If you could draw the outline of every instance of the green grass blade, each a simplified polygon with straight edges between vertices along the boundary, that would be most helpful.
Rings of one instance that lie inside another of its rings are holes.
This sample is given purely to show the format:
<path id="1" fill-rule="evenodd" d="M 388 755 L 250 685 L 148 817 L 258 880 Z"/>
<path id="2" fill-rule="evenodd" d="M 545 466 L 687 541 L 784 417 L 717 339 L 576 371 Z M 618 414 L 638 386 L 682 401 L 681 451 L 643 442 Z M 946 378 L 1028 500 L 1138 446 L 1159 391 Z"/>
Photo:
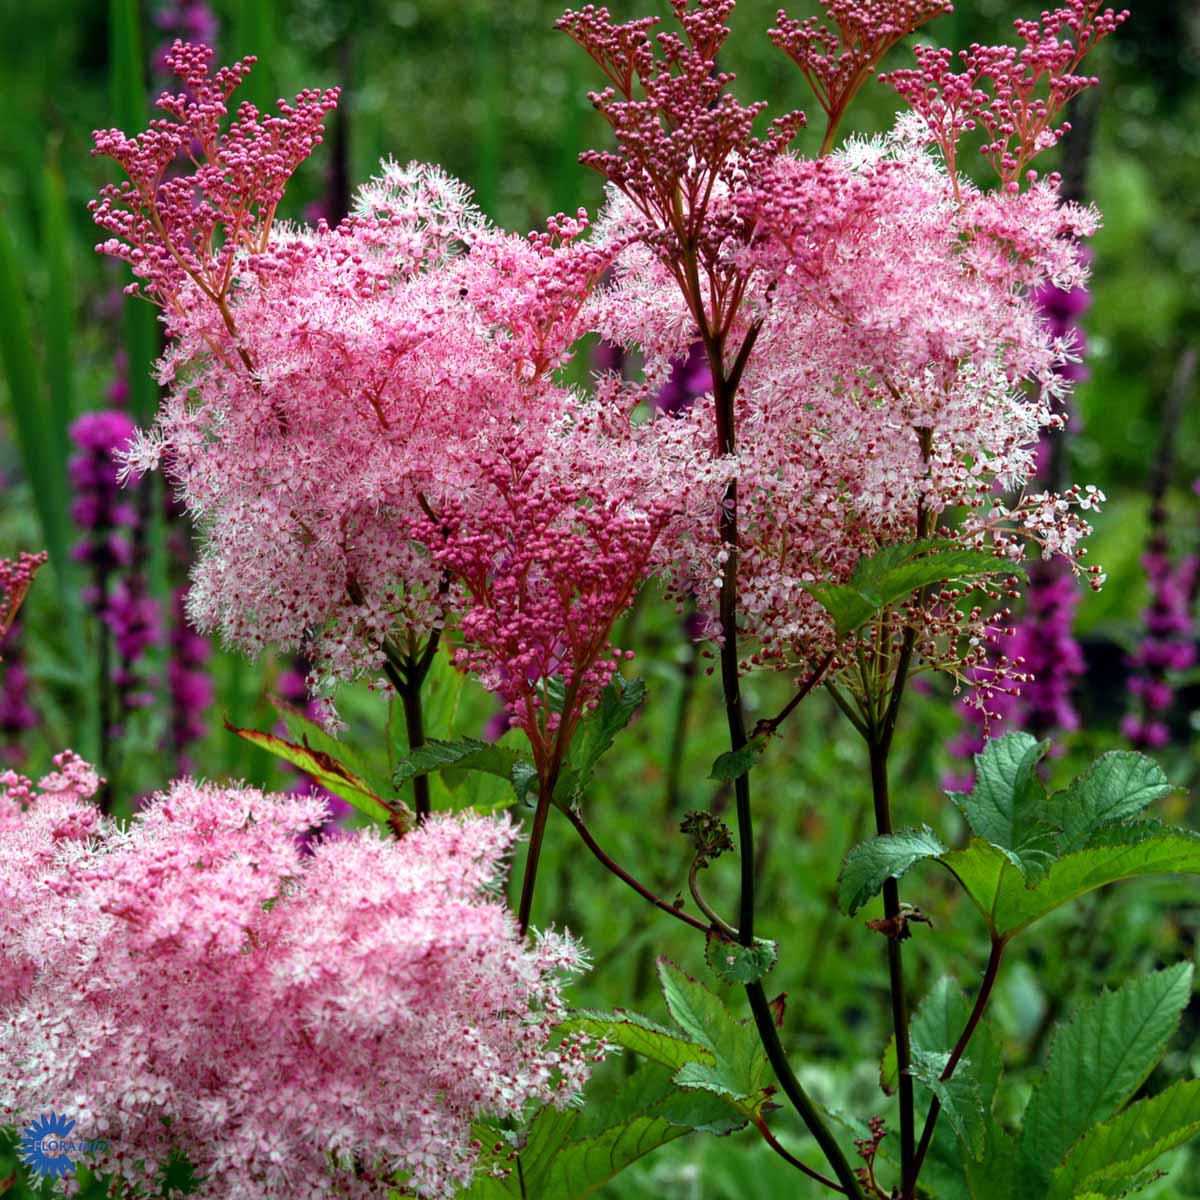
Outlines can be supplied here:
<path id="1" fill-rule="evenodd" d="M 68 429 L 74 411 L 73 342 L 75 331 L 75 301 L 72 284 L 73 278 L 70 227 L 63 176 L 56 163 L 47 163 L 43 171 L 41 229 L 42 249 L 46 272 L 46 287 L 43 309 L 43 333 L 45 340 L 45 372 L 49 398 L 49 417 L 52 435 L 58 452 L 60 469 L 64 469 L 68 454 Z"/>
<path id="2" fill-rule="evenodd" d="M 0 215 L 0 310 L 5 314 L 0 323 L 0 354 L 7 379 L 12 417 L 24 467 L 48 550 L 60 599 L 67 617 L 73 648 L 82 647 L 82 633 L 71 582 L 72 573 L 69 556 L 70 533 L 67 481 L 47 416 L 42 384 L 33 346 L 32 321 L 15 244 L 7 217 Z"/>
<path id="3" fill-rule="evenodd" d="M 110 103 L 115 125 L 131 134 L 145 127 L 149 113 L 143 42 L 141 35 L 137 0 L 110 0 L 109 18 L 110 40 Z M 124 314 L 125 347 L 128 359 L 129 401 L 131 415 L 141 425 L 151 420 L 157 404 L 157 389 L 150 373 L 159 352 L 159 336 L 155 310 L 145 302 L 126 302 Z"/>
<path id="4" fill-rule="evenodd" d="M 147 114 L 146 84 L 138 2 L 134 0 L 110 0 L 109 13 L 110 99 L 112 114 L 117 125 L 131 135 L 145 125 Z"/>
<path id="5" fill-rule="evenodd" d="M 495 31 L 495 18 L 489 5 L 472 5 L 469 21 L 476 86 L 475 104 L 476 162 L 474 184 L 476 199 L 481 209 L 495 220 L 498 215 L 501 166 L 504 154 L 504 134 Z"/>
<path id="6" fill-rule="evenodd" d="M 235 98 L 251 100 L 261 112 L 270 113 L 275 111 L 275 101 L 280 95 L 276 72 L 276 17 L 273 0 L 240 0 L 234 32 L 234 52 L 236 56 L 255 55 L 258 61 Z"/>

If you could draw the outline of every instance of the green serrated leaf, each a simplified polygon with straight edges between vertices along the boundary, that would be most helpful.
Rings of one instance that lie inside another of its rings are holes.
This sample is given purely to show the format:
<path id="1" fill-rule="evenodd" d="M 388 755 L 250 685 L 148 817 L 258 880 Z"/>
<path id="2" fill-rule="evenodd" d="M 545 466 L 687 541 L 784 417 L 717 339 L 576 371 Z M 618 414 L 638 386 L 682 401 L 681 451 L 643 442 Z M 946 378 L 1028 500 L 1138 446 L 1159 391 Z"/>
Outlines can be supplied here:
<path id="1" fill-rule="evenodd" d="M 714 760 L 709 777 L 712 781 L 731 782 L 753 769 L 765 751 L 768 739 L 762 736 L 753 738 L 742 748 L 724 752 Z"/>
<path id="2" fill-rule="evenodd" d="M 1076 1141 L 1096 1123 L 1110 1119 L 1141 1085 L 1162 1056 L 1192 993 L 1192 964 L 1183 963 L 1135 980 L 1080 1006 L 1068 1024 L 1056 1031 L 1045 1072 L 1036 1084 L 1025 1112 L 1019 1158 L 1028 1196 L 1043 1196 L 1053 1173 Z"/>
<path id="3" fill-rule="evenodd" d="M 950 539 L 934 538 L 883 547 L 873 555 L 860 558 L 846 584 L 811 583 L 804 585 L 833 618 L 839 637 L 852 632 L 885 608 L 930 585 L 974 579 L 988 575 L 1020 573 L 1020 569 L 988 552 L 964 547 Z"/>
<path id="4" fill-rule="evenodd" d="M 747 947 L 736 941 L 722 935 L 716 930 L 710 930 L 707 938 L 706 959 L 712 970 L 726 983 L 743 985 L 757 981 L 774 968 L 778 958 L 778 947 L 774 941 L 756 937 L 753 947 Z"/>
<path id="5" fill-rule="evenodd" d="M 887 878 L 899 878 L 915 863 L 924 859 L 939 857 L 947 852 L 947 848 L 932 830 L 924 826 L 918 829 L 906 830 L 873 838 L 854 846 L 847 855 L 838 878 L 838 901 L 843 911 L 852 916 L 881 890 Z"/>
<path id="6" fill-rule="evenodd" d="M 664 997 L 672 1017 L 687 1036 L 713 1052 L 713 1064 L 694 1062 L 684 1065 L 675 1077 L 680 1086 L 713 1091 L 745 1104 L 748 1111 L 757 1112 L 765 1100 L 763 1091 L 768 1079 L 767 1062 L 759 1040 L 752 1028 L 735 1020 L 718 997 L 667 960 L 660 958 L 658 966 Z"/>
<path id="7" fill-rule="evenodd" d="M 323 787 L 342 798 L 369 817 L 402 833 L 412 827 L 412 814 L 400 801 L 387 801 L 371 789 L 370 785 L 334 756 L 323 750 L 290 742 L 275 734 L 236 727 L 226 719 L 226 729 L 251 744 L 259 747 L 301 769 Z"/>
<path id="8" fill-rule="evenodd" d="M 653 1149 L 696 1130 L 722 1134 L 744 1124 L 719 1097 L 681 1090 L 674 1085 L 667 1070 L 649 1063 L 627 1078 L 616 1095 L 583 1108 L 559 1111 L 549 1106 L 538 1111 L 524 1132 L 516 1137 L 516 1156 L 509 1158 L 514 1140 L 507 1130 L 477 1125 L 475 1135 L 485 1148 L 472 1186 L 461 1194 L 461 1200 L 514 1200 L 521 1197 L 536 1197 L 540 1200 L 580 1200 L 593 1195 L 616 1174 Z M 489 1173 L 494 1166 L 507 1173 L 497 1178 Z"/>
<path id="9" fill-rule="evenodd" d="M 1048 1200 L 1070 1200 L 1082 1189 L 1106 1195 L 1120 1195 L 1114 1188 L 1127 1188 L 1129 1180 L 1147 1168 L 1163 1154 L 1184 1144 L 1200 1133 L 1200 1079 L 1178 1083 L 1156 1096 L 1130 1105 L 1115 1117 L 1090 1129 L 1070 1152 L 1065 1163 L 1054 1172 Z"/>
<path id="10" fill-rule="evenodd" d="M 975 756 L 976 781 L 971 793 L 950 793 L 950 798 L 963 814 L 975 835 L 1000 848 L 1031 884 L 1042 878 L 1055 857 L 1056 841 L 1054 830 L 1046 819 L 1046 795 L 1037 773 L 1037 766 L 1048 746 L 1027 734 L 1017 732 L 987 742 L 981 754 Z"/>
<path id="11" fill-rule="evenodd" d="M 978 1080 L 973 1075 L 969 1060 L 960 1060 L 950 1080 L 940 1078 L 949 1060 L 949 1052 L 933 1052 L 913 1047 L 911 1074 L 938 1097 L 945 1115 L 971 1158 L 978 1161 L 983 1152 L 987 1129 Z"/>
<path id="12" fill-rule="evenodd" d="M 1101 756 L 1085 773 L 1074 780 L 1068 787 L 1050 798 L 1049 806 L 1062 830 L 1059 847 L 1060 855 L 1084 849 L 1095 834 L 1105 826 L 1138 816 L 1150 803 L 1167 795 L 1173 788 L 1159 766 L 1147 757 L 1134 752 L 1114 751 Z"/>
<path id="13" fill-rule="evenodd" d="M 626 727 L 646 699 L 646 684 L 640 679 L 628 680 L 616 673 L 601 694 L 597 706 L 580 724 L 572 740 L 570 760 L 576 771 L 575 788 L 577 792 L 586 787 L 598 761 L 612 745 L 617 735 Z"/>

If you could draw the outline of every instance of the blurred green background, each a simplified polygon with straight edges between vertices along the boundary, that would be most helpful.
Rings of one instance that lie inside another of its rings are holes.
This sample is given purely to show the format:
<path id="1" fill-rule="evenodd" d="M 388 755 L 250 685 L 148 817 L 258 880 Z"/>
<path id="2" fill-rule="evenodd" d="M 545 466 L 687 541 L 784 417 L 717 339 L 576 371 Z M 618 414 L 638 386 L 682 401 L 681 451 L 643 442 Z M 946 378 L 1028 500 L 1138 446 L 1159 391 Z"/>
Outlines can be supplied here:
<path id="1" fill-rule="evenodd" d="M 142 419 L 156 403 L 148 368 L 158 345 L 152 311 L 121 300 L 124 273 L 98 255 L 86 204 L 113 169 L 88 155 L 93 127 L 142 128 L 161 78 L 153 67 L 171 21 L 194 5 L 133 0 L 0 3 L 0 353 L 0 556 L 50 546 L 55 564 L 41 576 L 24 612 L 19 652 L 36 725 L 0 735 L 2 762 L 36 775 L 62 746 L 98 754 L 97 676 L 102 630 L 83 602 L 84 570 L 69 562 L 68 426 L 78 414 L 110 405 L 113 385 L 128 373 L 128 409 Z M 1077 626 L 1089 666 L 1076 697 L 1084 721 L 1052 768 L 1064 781 L 1092 754 L 1123 745 L 1118 722 L 1128 706 L 1126 658 L 1141 637 L 1150 477 L 1165 467 L 1165 533 L 1178 556 L 1197 549 L 1200 461 L 1194 387 L 1179 390 L 1176 416 L 1164 422 L 1168 398 L 1200 316 L 1200 8 L 1191 3 L 1147 0 L 1089 66 L 1104 82 L 1080 114 L 1068 165 L 1105 216 L 1094 245 L 1094 303 L 1084 318 L 1090 376 L 1076 392 L 1077 418 L 1064 444 L 1069 477 L 1108 493 L 1090 553 L 1109 572 L 1106 589 L 1081 601 Z M 229 1 L 213 4 L 219 62 L 250 52 L 261 58 L 247 89 L 259 104 L 306 86 L 341 85 L 344 99 L 324 145 L 297 175 L 282 215 L 336 214 L 383 156 L 438 161 L 473 187 L 483 208 L 500 223 L 519 230 L 601 198 L 599 179 L 576 164 L 578 152 L 605 139 L 585 92 L 599 84 L 586 57 L 551 25 L 560 11 L 550 0 Z M 780 939 L 783 960 L 768 984 L 789 994 L 787 1036 L 806 1081 L 838 1113 L 893 1115 L 875 1080 L 885 1034 L 885 976 L 878 938 L 835 912 L 830 897 L 840 855 L 864 831 L 868 799 L 862 748 L 822 696 L 807 702 L 768 753 L 758 781 L 763 935 Z M 652 590 L 641 598 L 618 644 L 635 646 L 651 700 L 632 733 L 604 763 L 589 808 L 595 833 L 614 854 L 669 895 L 683 885 L 688 857 L 676 825 L 683 810 L 730 803 L 706 774 L 722 744 L 718 688 L 671 608 Z M 992 1015 L 1006 1037 L 1010 1072 L 1003 1101 L 1018 1112 L 1052 1026 L 1076 998 L 1152 965 L 1194 956 L 1200 915 L 1194 882 L 1149 882 L 1102 893 L 1046 922 L 1009 961 Z M 586 862 L 566 825 L 552 826 L 537 912 L 582 934 L 597 964 L 577 995 L 582 1004 L 661 1010 L 653 985 L 653 957 L 664 953 L 699 971 L 701 951 Z M 693 1200 L 808 1195 L 782 1163 L 750 1138 L 677 1142 L 620 1178 L 611 1196 Z M 218 650 L 207 667 L 216 688 L 203 739 L 189 751 L 198 774 L 288 788 L 295 779 L 222 729 L 221 716 L 266 730 L 276 719 L 268 701 L 293 661 L 250 663 Z M 946 686 L 935 684 L 909 701 L 896 752 L 898 823 L 928 822 L 952 838 L 960 828 L 940 789 L 962 723 Z M 974 987 L 987 946 L 977 920 L 940 877 L 924 874 L 904 889 L 935 921 L 915 937 L 910 969 L 916 995 L 946 970 Z M 149 649 L 143 673 L 154 702 L 129 715 L 113 754 L 123 805 L 162 786 L 174 771 L 166 693 L 168 644 Z M 723 65 L 736 72 L 739 99 L 768 98 L 772 115 L 810 103 L 800 73 L 764 37 L 776 7 L 767 0 L 739 0 Z M 1033 13 L 1001 0 L 964 0 L 926 34 L 949 46 L 1008 38 L 1012 17 Z M 1161 762 L 1182 787 L 1195 782 L 1200 678 L 1183 677 Z M 161 491 L 144 499 L 149 588 L 168 624 L 173 566 Z M 339 699 L 353 738 L 378 745 L 389 721 L 380 701 L 361 686 Z M 1200 1160 L 1181 1151 L 1153 1195 L 1200 1198 Z M 471 683 L 456 700 L 455 732 L 478 736 L 496 705 Z M 773 713 L 789 695 L 787 679 L 755 675 L 745 687 L 751 720 Z M 850 126 L 868 134 L 888 127 L 892 93 L 873 86 L 853 110 Z M 1194 1009 L 1161 1072 L 1171 1079 L 1200 1067 Z M 726 909 L 736 900 L 736 868 L 722 861 L 707 888 Z M 633 15 L 668 5 L 618 1 L 614 13 Z M 1169 816 L 1185 821 L 1192 806 L 1181 791 Z M 790 1145 L 806 1143 L 780 1111 Z M 815 150 L 816 132 L 801 135 L 800 149 Z"/>

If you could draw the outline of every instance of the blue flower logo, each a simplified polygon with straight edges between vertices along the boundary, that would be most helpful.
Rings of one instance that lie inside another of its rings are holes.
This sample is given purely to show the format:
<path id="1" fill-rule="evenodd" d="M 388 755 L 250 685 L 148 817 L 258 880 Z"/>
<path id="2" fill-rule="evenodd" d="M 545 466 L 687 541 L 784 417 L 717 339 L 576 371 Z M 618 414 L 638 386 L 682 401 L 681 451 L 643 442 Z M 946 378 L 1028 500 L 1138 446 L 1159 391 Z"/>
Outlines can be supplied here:
<path id="1" fill-rule="evenodd" d="M 62 1114 L 45 1113 L 24 1127 L 18 1148 L 19 1157 L 35 1176 L 56 1179 L 74 1172 L 75 1163 L 70 1153 L 78 1147 L 69 1137 L 76 1123 Z"/>

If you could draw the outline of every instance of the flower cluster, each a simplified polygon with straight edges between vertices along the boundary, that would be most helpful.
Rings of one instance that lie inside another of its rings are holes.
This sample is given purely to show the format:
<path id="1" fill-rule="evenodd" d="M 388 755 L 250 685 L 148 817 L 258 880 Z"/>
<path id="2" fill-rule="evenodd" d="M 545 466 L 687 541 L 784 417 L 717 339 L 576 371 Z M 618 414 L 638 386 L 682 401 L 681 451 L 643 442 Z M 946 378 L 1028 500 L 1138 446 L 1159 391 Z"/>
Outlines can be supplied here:
<path id="1" fill-rule="evenodd" d="M 461 186 L 430 167 L 386 165 L 337 229 L 272 227 L 285 179 L 315 144 L 333 93 L 310 93 L 263 124 L 245 105 L 225 130 L 229 98 L 249 64 L 208 75 L 208 53 L 180 44 L 171 57 L 189 95 L 159 101 L 170 117 L 136 140 L 105 132 L 96 141 L 131 173 L 131 186 L 106 192 L 95 218 L 125 239 L 102 247 L 127 259 L 165 307 L 172 342 L 160 373 L 171 394 L 130 460 L 136 468 L 163 464 L 205 537 L 188 604 L 193 618 L 255 654 L 269 646 L 300 650 L 314 662 L 313 687 L 419 656 L 445 628 L 462 636 L 458 660 L 496 689 L 535 743 L 576 720 L 616 666 L 608 631 L 651 570 L 708 608 L 712 634 L 725 564 L 736 562 L 742 624 L 759 662 L 815 664 L 833 651 L 851 663 L 809 585 L 845 579 L 860 556 L 931 533 L 994 552 L 1000 572 L 1027 544 L 1076 563 L 1095 489 L 1024 493 L 1041 431 L 1058 426 L 1072 344 L 1046 327 L 1033 296 L 1047 282 L 1069 291 L 1087 276 L 1078 240 L 1096 228 L 1096 213 L 1061 200 L 1055 177 L 989 194 L 928 154 L 930 98 L 892 76 L 915 108 L 891 135 L 809 161 L 785 150 L 803 118 L 790 113 L 759 140 L 751 128 L 763 105 L 739 105 L 717 65 L 731 0 L 672 1 L 683 32 L 651 35 L 651 19 L 614 25 L 607 10 L 589 5 L 558 22 L 601 67 L 611 86 L 592 98 L 615 132 L 616 148 L 583 156 L 613 187 L 599 224 L 560 215 L 526 239 L 491 228 Z M 1004 178 L 1045 144 L 1048 124 L 1077 83 L 1080 57 L 1123 18 L 1079 1 L 1017 26 L 1026 48 L 989 52 L 990 107 L 973 98 L 970 118 L 988 125 Z M 847 97 L 890 45 L 946 6 L 915 2 L 858 9 L 829 4 L 840 37 L 782 19 L 775 36 L 834 99 Z M 862 638 L 875 646 L 915 637 L 919 659 L 962 675 L 981 663 L 984 637 L 1002 621 L 950 585 L 928 590 Z M 585 399 L 556 378 L 580 337 L 592 331 L 646 356 L 643 384 L 605 376 Z M 642 420 L 637 411 L 698 342 L 712 376 L 713 390 L 682 411 Z M 205 158 L 192 179 L 204 202 L 187 212 L 161 177 L 166 151 L 186 136 L 201 142 Z M 569 702 L 561 716 L 547 709 L 550 693 Z M 1051 101 L 1031 98 L 1049 77 Z"/>
<path id="2" fill-rule="evenodd" d="M 814 16 L 797 22 L 780 9 L 776 27 L 768 32 L 773 43 L 786 53 L 799 67 L 829 121 L 826 150 L 842 114 L 878 64 L 896 43 L 936 16 L 952 10 L 950 0 L 823 0 L 825 9 L 836 26 L 836 33 Z"/>
<path id="3" fill-rule="evenodd" d="M 388 164 L 358 195 L 354 213 L 335 230 L 280 227 L 224 262 L 225 292 L 199 269 L 146 276 L 167 309 L 172 343 L 161 369 L 169 393 L 157 420 L 130 457 L 135 468 L 162 464 L 205 538 L 188 601 L 190 616 L 253 654 L 272 646 L 303 651 L 314 664 L 310 685 L 321 690 L 359 671 L 379 671 L 387 659 L 415 660 L 423 643 L 457 621 L 466 645 L 458 661 L 480 672 L 533 731 L 534 691 L 563 678 L 573 701 L 561 724 L 571 728 L 615 668 L 607 634 L 649 569 L 649 551 L 666 505 L 614 455 L 608 471 L 599 466 L 612 435 L 587 402 L 553 380 L 587 327 L 583 313 L 616 248 L 587 239 L 587 218 L 558 216 L 543 231 L 521 239 L 490 227 L 460 184 L 433 168 Z M 168 251 L 154 223 L 124 227 L 139 263 Z M 210 130 L 210 159 L 225 160 L 226 138 Z M 197 53 L 179 47 L 178 64 L 191 72 Z M 197 99 L 182 110 L 193 126 L 205 104 Z M 209 235 L 203 220 L 187 236 L 197 244 Z M 271 190 L 253 205 L 263 212 L 275 203 Z M 115 139 L 101 136 L 97 146 L 112 152 Z M 189 73 L 195 96 L 207 94 Z"/>
<path id="4" fill-rule="evenodd" d="M 44 551 L 37 553 L 21 552 L 16 559 L 0 558 L 0 638 L 7 634 L 14 621 L 37 571 L 46 563 L 48 555 Z"/>
<path id="5" fill-rule="evenodd" d="M 94 132 L 95 153 L 112 157 L 129 177 L 123 184 L 106 186 L 90 207 L 96 223 L 114 235 L 102 245 L 103 252 L 128 261 L 153 301 L 170 305 L 188 280 L 215 302 L 223 302 L 230 288 L 233 259 L 239 251 L 264 247 L 288 178 L 321 140 L 324 117 L 337 103 L 337 90 L 305 90 L 291 103 L 280 100 L 278 115 L 261 115 L 252 104 L 242 103 L 223 136 L 221 130 L 230 97 L 255 61 L 251 56 L 210 76 L 211 48 L 176 40 L 164 63 L 184 85 L 179 94 L 164 93 L 157 103 L 165 115 L 134 139 L 114 129 Z M 176 160 L 197 146 L 202 164 L 194 173 L 168 175 Z M 136 283 L 126 290 L 140 291 Z"/>
<path id="6" fill-rule="evenodd" d="M 384 1198 L 402 1182 L 421 1196 L 449 1196 L 470 1180 L 476 1155 L 470 1124 L 478 1115 L 518 1116 L 527 1102 L 566 1102 L 578 1091 L 599 1048 L 578 1039 L 555 1045 L 551 1028 L 562 1015 L 561 976 L 583 966 L 577 945 L 551 933 L 525 945 L 508 911 L 489 894 L 516 833 L 511 823 L 489 818 L 435 818 L 397 843 L 366 832 L 325 842 L 303 856 L 295 839 L 326 817 L 321 800 L 178 781 L 121 829 L 87 801 L 100 782 L 86 764 L 66 753 L 38 788 L 10 772 L 0 782 L 0 1120 L 60 1108 L 112 1145 L 98 1167 L 137 1187 L 154 1188 L 172 1152 L 185 1153 L 199 1180 L 199 1195 L 240 1200 L 330 1194 Z"/>
<path id="7" fill-rule="evenodd" d="M 1085 267 L 1073 235 L 1094 228 L 1095 213 L 1060 203 L 1049 181 L 1018 195 L 987 196 L 963 185 L 956 201 L 946 174 L 902 129 L 889 139 L 854 143 L 824 160 L 778 159 L 758 189 L 744 191 L 738 200 L 758 234 L 742 259 L 755 272 L 747 289 L 772 293 L 736 401 L 739 520 L 738 584 L 744 632 L 758 642 L 755 661 L 816 664 L 834 647 L 829 619 L 807 589 L 811 581 L 846 579 L 860 555 L 931 532 L 994 551 L 999 572 L 1032 541 L 1042 553 L 1075 559 L 1088 526 L 1082 516 L 1102 499 L 1094 489 L 1021 494 L 1021 485 L 1034 476 L 1039 434 L 1062 423 L 1052 406 L 1067 386 L 1059 370 L 1075 347 L 1046 327 L 1032 289 L 1047 277 L 1068 288 L 1083 280 Z M 980 608 L 961 608 L 961 591 L 936 589 L 904 617 L 924 662 L 963 673 L 982 660 L 981 642 L 994 623 Z M 677 588 L 694 591 L 715 618 L 720 580 L 710 563 L 722 561 L 715 522 L 661 543 L 661 566 L 674 572 Z M 659 427 L 674 440 L 689 429 L 696 459 L 712 445 L 712 400 Z M 618 258 L 618 271 L 637 273 L 650 265 L 629 255 Z M 1040 385 L 1032 397 L 1020 385 L 1027 379 Z"/>
<path id="8" fill-rule="evenodd" d="M 728 468 L 696 479 L 688 498 L 694 522 L 675 522 L 659 541 L 657 556 L 679 596 L 694 592 L 707 612 L 710 635 L 728 635 L 717 620 L 727 563 L 735 563 L 741 633 L 756 644 L 749 661 L 816 666 L 831 653 L 854 674 L 853 639 L 838 646 L 828 617 L 810 593 L 811 583 L 845 580 L 860 557 L 892 544 L 934 534 L 995 553 L 999 575 L 1031 543 L 1045 556 L 1065 556 L 1075 571 L 1088 512 L 1103 498 L 1094 489 L 1028 493 L 1041 431 L 1058 427 L 1074 340 L 1047 327 L 1034 295 L 1045 283 L 1072 290 L 1087 277 L 1079 240 L 1095 229 L 1096 212 L 1061 200 L 1055 177 L 991 194 L 959 179 L 950 153 L 941 165 L 926 152 L 930 137 L 920 97 L 889 138 L 851 141 L 832 155 L 809 161 L 784 151 L 798 118 L 785 118 L 762 143 L 748 136 L 748 114 L 724 91 L 730 78 L 715 67 L 728 5 L 674 5 L 685 35 L 661 34 L 656 55 L 644 21 L 614 26 L 602 8 L 568 13 L 559 24 L 593 56 L 613 86 L 593 98 L 616 133 L 616 151 L 584 155 L 614 186 L 600 230 L 640 232 L 616 254 L 613 289 L 593 302 L 593 322 L 609 341 L 644 353 L 652 380 L 698 338 L 707 351 L 714 393 L 681 416 L 651 423 L 645 439 L 661 438 L 665 455 L 725 456 Z M 944 5 L 828 6 L 841 36 L 782 18 L 773 36 L 815 80 L 830 117 L 885 49 Z M 910 638 L 919 661 L 968 677 L 984 664 L 984 644 L 1008 617 L 968 603 L 965 588 L 931 588 L 859 638 L 890 662 Z M 1049 47 L 1062 28 L 1077 30 L 1071 64 L 1120 18 L 1073 6 L 1018 27 L 1028 51 L 997 50 L 990 61 L 1029 72 L 1035 84 L 1052 68 L 1069 91 L 1074 67 Z M 1044 140 L 1030 99 L 1021 124 L 1004 135 L 1022 161 Z M 988 668 L 989 688 L 1020 672 L 1008 660 Z M 1005 103 L 1021 103 L 1004 83 L 996 93 Z M 986 120 L 1002 124 L 998 99 Z M 1004 586 L 983 590 L 1003 600 Z"/>
<path id="9" fill-rule="evenodd" d="M 1064 6 L 1042 12 L 1039 20 L 1016 19 L 1014 26 L 1023 46 L 974 46 L 957 54 L 962 70 L 952 70 L 956 55 L 946 49 L 916 46 L 917 68 L 895 71 L 880 78 L 890 84 L 923 120 L 929 140 L 939 147 L 956 184 L 957 145 L 963 133 L 982 127 L 986 140 L 980 150 L 1008 190 L 1016 193 L 1035 156 L 1058 143 L 1070 126 L 1055 123 L 1061 110 L 1075 96 L 1098 83 L 1098 78 L 1077 73 L 1084 57 L 1103 38 L 1114 32 L 1128 17 L 1128 10 L 1102 9 L 1098 0 L 1069 0 Z"/>

